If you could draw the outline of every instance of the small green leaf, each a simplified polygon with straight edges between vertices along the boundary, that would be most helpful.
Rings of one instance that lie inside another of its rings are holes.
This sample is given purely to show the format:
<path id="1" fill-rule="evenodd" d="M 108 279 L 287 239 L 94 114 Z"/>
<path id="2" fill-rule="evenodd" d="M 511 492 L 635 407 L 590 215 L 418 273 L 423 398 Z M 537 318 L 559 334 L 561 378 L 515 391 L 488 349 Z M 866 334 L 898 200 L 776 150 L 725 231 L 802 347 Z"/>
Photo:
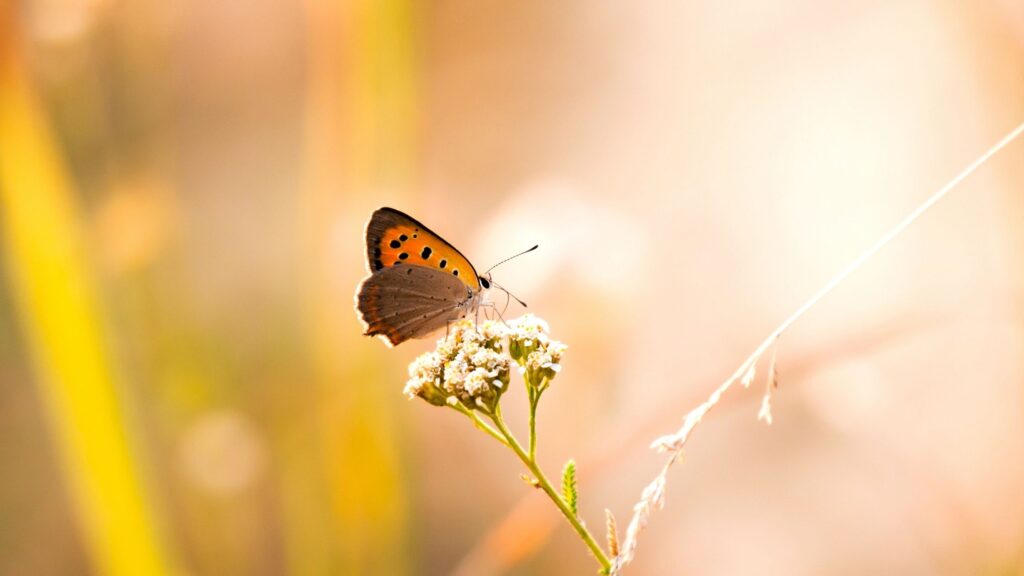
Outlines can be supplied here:
<path id="1" fill-rule="evenodd" d="M 578 507 L 577 502 L 578 498 L 576 482 L 576 466 L 574 461 L 570 459 L 566 464 L 563 470 L 562 479 L 562 493 L 565 500 L 574 517 L 578 515 Z"/>

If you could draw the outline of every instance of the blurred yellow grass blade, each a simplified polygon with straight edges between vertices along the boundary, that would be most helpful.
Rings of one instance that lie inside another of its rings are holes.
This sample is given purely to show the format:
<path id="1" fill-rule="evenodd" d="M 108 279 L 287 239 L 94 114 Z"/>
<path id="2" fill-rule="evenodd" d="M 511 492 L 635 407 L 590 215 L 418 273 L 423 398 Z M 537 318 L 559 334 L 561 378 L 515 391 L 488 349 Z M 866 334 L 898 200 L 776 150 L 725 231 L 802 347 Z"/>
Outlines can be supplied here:
<path id="1" fill-rule="evenodd" d="M 409 542 L 407 487 L 396 427 L 388 406 L 400 401 L 400 381 L 392 388 L 374 386 L 382 373 L 400 372 L 381 369 L 388 357 L 382 345 L 372 357 L 358 357 L 351 353 L 362 337 L 352 309 L 351 294 L 364 268 L 359 234 L 371 196 L 383 189 L 398 191 L 409 188 L 415 151 L 415 76 L 413 3 L 408 0 L 362 0 L 344 3 L 310 1 L 306 3 L 309 35 L 309 82 L 305 154 L 307 186 L 303 209 L 309 264 L 307 318 L 319 397 L 325 473 L 330 492 L 331 520 L 335 525 L 338 574 L 405 574 L 415 563 Z M 316 574 L 306 523 L 294 516 L 288 520 L 289 566 L 295 573 Z M 353 230 L 343 251 L 338 249 L 337 229 Z M 305 508 L 297 498 L 286 504 L 292 516 Z"/>
<path id="2" fill-rule="evenodd" d="M 351 574 L 408 573 L 413 562 L 408 542 L 408 510 L 403 465 L 398 449 L 400 440 L 389 404 L 400 399 L 397 387 L 366 386 L 381 374 L 380 365 L 391 357 L 340 357 L 336 351 L 353 348 L 352 344 L 363 336 L 342 322 L 340 338 L 333 339 L 334 353 L 320 354 L 320 363 L 334 407 L 327 424 L 328 444 L 334 454 L 329 458 L 336 513 L 350 533 L 343 542 L 344 566 Z M 347 51 L 347 106 L 345 123 L 349 128 L 344 157 L 347 181 L 343 186 L 356 198 L 369 191 L 409 188 L 415 149 L 413 123 L 415 104 L 415 77 L 413 4 L 407 0 L 366 0 L 349 3 L 351 14 Z M 323 302 L 324 310 L 338 309 L 337 319 L 353 314 L 350 300 L 334 296 Z M 356 270 L 363 271 L 362 250 L 354 250 Z"/>
<path id="3" fill-rule="evenodd" d="M 72 190 L 25 72 L 13 48 L 8 9 L 0 12 L 0 211 L 3 215 L 4 255 L 25 334 L 34 359 L 37 380 L 52 432 L 59 449 L 95 573 L 122 576 L 159 575 L 167 573 L 166 556 L 159 542 L 132 456 L 102 335 L 100 315 Z"/>

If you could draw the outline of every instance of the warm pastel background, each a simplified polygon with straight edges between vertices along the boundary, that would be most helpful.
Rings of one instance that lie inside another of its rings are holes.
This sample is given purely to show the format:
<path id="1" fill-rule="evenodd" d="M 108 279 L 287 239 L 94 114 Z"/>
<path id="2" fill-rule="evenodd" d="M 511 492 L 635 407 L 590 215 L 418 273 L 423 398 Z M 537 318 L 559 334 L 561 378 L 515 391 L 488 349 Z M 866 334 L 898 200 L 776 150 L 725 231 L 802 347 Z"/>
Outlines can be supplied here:
<path id="1" fill-rule="evenodd" d="M 369 211 L 382 204 L 404 208 L 444 234 L 482 267 L 537 242 L 543 249 L 500 269 L 497 275 L 572 347 L 541 411 L 541 460 L 554 471 L 571 455 L 581 463 L 582 515 L 597 527 L 607 506 L 625 523 L 630 507 L 662 461 L 646 448 L 719 383 L 782 318 L 896 221 L 1024 118 L 1024 5 L 1016 0 L 924 0 L 595 3 L 227 0 L 2 0 L 0 18 L 0 575 L 591 574 L 593 562 L 539 494 L 523 486 L 518 463 L 455 414 L 402 398 L 406 365 L 429 341 L 389 349 L 360 335 L 350 298 L 363 272 L 361 230 Z M 697 433 L 668 486 L 668 505 L 645 534 L 632 574 L 1023 574 L 1024 555 L 1024 141 L 1006 150 L 798 324 L 781 342 L 774 426 L 755 421 L 760 392 L 735 390 Z M 514 426 L 523 418 L 522 391 L 507 397 Z"/>

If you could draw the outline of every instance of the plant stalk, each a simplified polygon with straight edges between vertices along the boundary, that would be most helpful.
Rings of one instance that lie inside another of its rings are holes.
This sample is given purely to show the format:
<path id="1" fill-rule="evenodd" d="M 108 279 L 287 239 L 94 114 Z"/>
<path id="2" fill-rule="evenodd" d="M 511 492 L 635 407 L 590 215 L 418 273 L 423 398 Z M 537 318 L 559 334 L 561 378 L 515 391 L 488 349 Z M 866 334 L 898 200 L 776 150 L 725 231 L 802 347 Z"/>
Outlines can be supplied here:
<path id="1" fill-rule="evenodd" d="M 611 568 L 611 563 L 608 557 L 588 530 L 572 512 L 560 494 L 555 490 L 538 465 L 534 457 L 526 452 L 505 424 L 501 416 L 500 406 L 497 406 L 491 418 L 495 425 L 507 441 L 506 443 L 516 454 L 534 476 L 538 485 L 555 504 L 590 550 L 601 566 L 603 574 L 607 574 Z M 534 437 L 532 422 L 533 409 L 531 409 L 531 441 Z"/>
<path id="2" fill-rule="evenodd" d="M 457 403 L 450 406 L 457 411 L 467 416 L 473 422 L 474 426 L 483 431 L 507 447 L 511 448 L 511 446 L 505 436 L 504 436 L 478 417 L 476 412 L 467 408 L 460 403 Z"/>
<path id="3" fill-rule="evenodd" d="M 536 412 L 540 394 L 540 390 L 528 385 L 529 405 L 529 413 L 528 424 L 529 430 L 528 453 L 529 458 L 532 462 L 536 460 Z"/>

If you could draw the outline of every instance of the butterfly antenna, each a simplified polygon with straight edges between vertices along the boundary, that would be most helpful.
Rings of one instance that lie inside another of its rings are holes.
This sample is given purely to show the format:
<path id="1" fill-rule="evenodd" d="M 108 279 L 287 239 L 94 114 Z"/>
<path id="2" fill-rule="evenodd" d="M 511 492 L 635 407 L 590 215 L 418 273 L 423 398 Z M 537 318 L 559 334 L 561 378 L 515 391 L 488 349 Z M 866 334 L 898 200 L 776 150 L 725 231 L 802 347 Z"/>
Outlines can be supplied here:
<path id="1" fill-rule="evenodd" d="M 540 245 L 535 245 L 530 248 L 519 253 L 504 259 L 500 261 L 496 264 L 483 273 L 486 274 L 500 265 L 505 263 L 520 256 L 524 255 L 537 249 Z"/>
<path id="2" fill-rule="evenodd" d="M 500 289 L 513 299 L 514 299 L 521 305 L 525 308 L 528 307 L 527 304 L 506 289 L 492 280 L 491 283 L 494 286 Z"/>

